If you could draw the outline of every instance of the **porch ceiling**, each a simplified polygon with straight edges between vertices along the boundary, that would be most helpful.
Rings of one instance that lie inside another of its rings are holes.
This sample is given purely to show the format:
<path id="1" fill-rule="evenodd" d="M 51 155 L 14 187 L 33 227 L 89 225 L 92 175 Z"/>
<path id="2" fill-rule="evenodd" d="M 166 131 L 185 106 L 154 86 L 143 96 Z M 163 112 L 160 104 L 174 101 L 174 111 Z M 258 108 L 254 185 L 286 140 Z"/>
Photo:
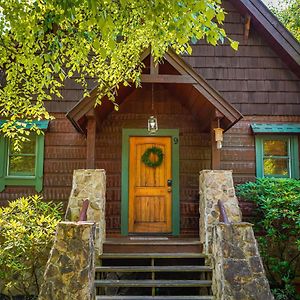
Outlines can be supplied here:
<path id="1" fill-rule="evenodd" d="M 241 113 L 237 110 L 227 101 L 198 74 L 180 57 L 170 50 L 164 57 L 164 64 L 160 64 L 159 67 L 155 67 L 149 50 L 147 50 L 141 55 L 145 65 L 145 69 L 141 77 L 142 84 L 152 83 L 157 84 L 164 84 L 177 99 L 197 118 L 201 121 L 201 128 L 204 132 L 210 129 L 211 122 L 217 114 L 220 118 L 220 124 L 225 131 L 242 118 Z M 68 112 L 66 116 L 70 120 L 77 130 L 84 133 L 86 130 L 87 118 L 87 114 L 94 109 L 95 118 L 99 123 L 103 120 L 114 110 L 114 106 L 109 100 L 104 98 L 101 105 L 95 106 L 95 101 L 97 94 L 97 86 L 90 93 L 90 97 L 84 97 Z M 121 105 L 126 99 L 135 89 L 135 87 L 123 86 L 118 90 L 118 94 L 115 102 Z"/>

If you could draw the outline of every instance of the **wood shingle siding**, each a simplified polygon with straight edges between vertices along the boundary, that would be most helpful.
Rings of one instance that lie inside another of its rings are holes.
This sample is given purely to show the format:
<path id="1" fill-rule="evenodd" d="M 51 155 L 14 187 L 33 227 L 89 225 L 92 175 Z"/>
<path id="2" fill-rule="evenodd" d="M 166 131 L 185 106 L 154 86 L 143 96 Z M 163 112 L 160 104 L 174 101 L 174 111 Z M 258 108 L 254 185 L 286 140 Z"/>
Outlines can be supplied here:
<path id="1" fill-rule="evenodd" d="M 232 169 L 234 181 L 236 184 L 255 180 L 255 176 L 256 172 L 255 167 L 255 140 L 250 125 L 253 123 L 300 123 L 300 116 L 291 117 L 293 116 L 249 116 L 245 117 L 225 133 L 224 138 L 223 147 L 221 151 L 221 169 Z"/>
<path id="2" fill-rule="evenodd" d="M 255 24 L 251 25 L 248 42 L 244 42 L 244 16 L 241 15 L 230 1 L 224 0 L 223 4 L 227 12 L 225 23 L 225 27 L 229 35 L 240 42 L 239 51 L 232 50 L 228 43 L 215 47 L 207 45 L 205 41 L 201 41 L 192 46 L 193 50 L 192 56 L 183 56 L 185 61 L 191 65 L 197 73 L 204 77 L 210 85 L 219 91 L 223 97 L 236 107 L 243 115 L 295 115 L 300 114 L 300 87 L 299 78 L 288 67 L 280 56 L 272 50 L 276 46 L 271 44 L 267 40 L 260 35 Z M 81 99 L 83 91 L 81 87 L 72 80 L 67 80 L 66 87 L 62 92 L 63 96 L 63 101 L 50 101 L 47 105 L 50 112 L 67 112 Z M 89 78 L 89 88 L 95 87 L 95 82 Z M 172 109 L 171 105 L 168 109 Z"/>

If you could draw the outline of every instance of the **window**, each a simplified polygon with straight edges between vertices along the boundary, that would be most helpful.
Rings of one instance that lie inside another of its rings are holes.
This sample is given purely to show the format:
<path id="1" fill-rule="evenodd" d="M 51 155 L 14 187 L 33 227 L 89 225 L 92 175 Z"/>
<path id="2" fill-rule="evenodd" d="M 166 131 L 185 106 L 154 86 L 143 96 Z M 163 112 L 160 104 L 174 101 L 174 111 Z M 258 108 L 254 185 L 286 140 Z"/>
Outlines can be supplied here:
<path id="1" fill-rule="evenodd" d="M 29 136 L 29 141 L 24 142 L 21 152 L 14 151 L 12 144 L 12 141 L 7 138 L 0 137 L 0 192 L 4 190 L 6 186 L 34 186 L 36 191 L 41 192 L 43 185 L 43 171 L 44 149 L 44 135 L 37 135 L 33 134 Z M 48 121 L 41 121 L 33 123 L 41 129 L 46 129 L 48 126 Z M 31 124 L 27 123 L 27 128 L 30 128 Z M 0 124 L 6 121 L 1 121 Z"/>
<path id="2" fill-rule="evenodd" d="M 259 135 L 255 137 L 256 147 L 256 173 L 257 177 L 272 177 L 299 178 L 299 170 L 298 147 L 298 136 L 280 135 Z"/>

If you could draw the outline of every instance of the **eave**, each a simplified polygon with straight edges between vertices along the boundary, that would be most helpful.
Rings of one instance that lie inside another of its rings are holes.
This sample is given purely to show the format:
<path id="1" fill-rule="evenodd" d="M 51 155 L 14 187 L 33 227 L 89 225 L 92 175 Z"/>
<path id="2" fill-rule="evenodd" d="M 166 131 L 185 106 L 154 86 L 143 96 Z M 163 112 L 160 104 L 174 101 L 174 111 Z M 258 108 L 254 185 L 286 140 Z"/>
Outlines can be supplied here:
<path id="1" fill-rule="evenodd" d="M 159 74 L 151 59 L 150 68 L 149 73 L 142 73 L 141 80 L 142 85 L 148 83 L 154 83 L 165 84 L 175 89 L 179 94 L 184 89 L 185 93 L 190 93 L 193 97 L 190 104 L 190 110 L 194 111 L 195 106 L 202 115 L 203 113 L 199 107 L 203 105 L 203 108 L 209 106 L 209 112 L 212 118 L 216 111 L 218 115 L 221 115 L 222 122 L 221 123 L 224 130 L 227 130 L 242 118 L 242 114 L 220 95 L 206 80 L 193 70 L 193 68 L 189 65 L 179 56 L 174 51 L 170 51 L 164 55 L 165 61 L 170 64 L 173 69 L 172 74 Z M 67 117 L 78 131 L 84 133 L 86 124 L 84 120 L 86 114 L 94 108 L 98 90 L 97 86 L 90 91 L 90 96 L 82 98 L 66 115 Z M 102 106 L 97 110 L 96 115 L 97 119 L 104 119 L 113 109 L 113 105 L 105 104 L 108 102 L 104 98 Z M 121 87 L 118 92 L 117 102 L 120 104 L 135 88 L 133 87 Z M 150 55 L 150 51 L 148 48 L 141 56 L 142 60 L 146 59 Z"/>

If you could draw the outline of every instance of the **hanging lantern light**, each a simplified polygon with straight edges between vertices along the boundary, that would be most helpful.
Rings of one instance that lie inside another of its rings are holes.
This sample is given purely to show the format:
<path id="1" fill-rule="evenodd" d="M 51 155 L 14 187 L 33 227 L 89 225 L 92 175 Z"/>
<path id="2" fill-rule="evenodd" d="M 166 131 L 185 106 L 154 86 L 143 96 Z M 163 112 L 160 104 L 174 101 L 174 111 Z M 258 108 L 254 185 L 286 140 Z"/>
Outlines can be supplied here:
<path id="1" fill-rule="evenodd" d="M 223 129 L 218 127 L 219 128 L 214 128 L 215 136 L 215 140 L 217 144 L 217 149 L 221 149 L 222 148 L 223 134 L 224 129 L 223 131 Z"/>
<path id="2" fill-rule="evenodd" d="M 218 127 L 219 128 L 215 128 L 213 129 L 215 133 L 215 140 L 217 144 L 217 149 L 221 149 L 222 147 L 223 136 L 223 132 L 224 130 L 222 128 Z"/>
<path id="3" fill-rule="evenodd" d="M 155 134 L 158 130 L 158 125 L 157 120 L 154 116 L 150 116 L 150 118 L 148 120 L 148 130 L 149 134 Z"/>
<path id="4" fill-rule="evenodd" d="M 221 149 L 222 147 L 223 135 L 223 131 L 225 131 L 221 128 L 220 127 L 220 118 L 217 118 L 217 128 L 213 128 L 215 135 L 215 140 L 217 144 L 217 149 Z"/>

